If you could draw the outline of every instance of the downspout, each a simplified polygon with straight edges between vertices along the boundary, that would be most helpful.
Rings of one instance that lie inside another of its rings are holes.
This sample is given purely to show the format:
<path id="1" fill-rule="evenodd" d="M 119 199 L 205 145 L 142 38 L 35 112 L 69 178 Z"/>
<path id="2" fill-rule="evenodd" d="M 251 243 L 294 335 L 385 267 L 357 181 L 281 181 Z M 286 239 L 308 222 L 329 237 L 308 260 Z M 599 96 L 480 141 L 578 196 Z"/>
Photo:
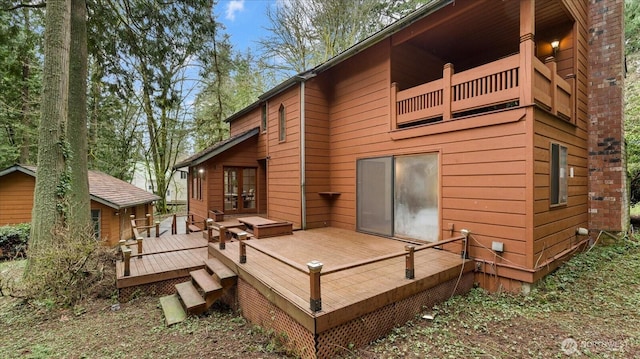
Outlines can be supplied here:
<path id="1" fill-rule="evenodd" d="M 305 88 L 306 78 L 302 78 L 300 85 L 300 176 L 301 198 L 301 226 L 303 231 L 307 228 L 306 209 L 306 135 L 305 94 Z"/>

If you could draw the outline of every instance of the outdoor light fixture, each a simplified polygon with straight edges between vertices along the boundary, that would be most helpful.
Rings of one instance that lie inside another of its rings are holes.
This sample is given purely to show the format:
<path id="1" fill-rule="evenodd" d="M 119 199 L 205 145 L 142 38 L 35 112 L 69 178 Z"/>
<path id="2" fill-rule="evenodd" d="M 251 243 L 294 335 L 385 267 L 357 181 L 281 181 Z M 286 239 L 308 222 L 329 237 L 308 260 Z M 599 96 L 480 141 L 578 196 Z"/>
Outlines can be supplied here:
<path id="1" fill-rule="evenodd" d="M 551 46 L 553 50 L 553 54 L 554 56 L 558 53 L 557 52 L 559 45 L 559 40 L 555 40 L 551 42 Z"/>

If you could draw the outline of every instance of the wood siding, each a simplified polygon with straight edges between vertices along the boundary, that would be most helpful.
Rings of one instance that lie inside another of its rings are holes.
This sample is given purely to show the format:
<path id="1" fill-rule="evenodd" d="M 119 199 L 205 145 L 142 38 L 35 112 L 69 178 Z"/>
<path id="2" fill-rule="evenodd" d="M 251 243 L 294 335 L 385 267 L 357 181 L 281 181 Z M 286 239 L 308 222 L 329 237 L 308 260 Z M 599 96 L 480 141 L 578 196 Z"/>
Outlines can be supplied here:
<path id="1" fill-rule="evenodd" d="M 33 199 L 35 184 L 35 178 L 21 172 L 14 172 L 0 178 L 0 225 L 14 224 L 31 222 L 31 218 L 33 205 Z"/>
<path id="2" fill-rule="evenodd" d="M 572 34 L 561 40 L 561 45 L 569 51 L 569 47 L 576 49 L 577 57 L 564 58 L 563 53 L 559 54 L 558 71 L 577 73 L 577 120 L 575 126 L 553 116 L 542 110 L 536 110 L 534 128 L 534 147 L 533 151 L 535 176 L 534 177 L 534 219 L 532 256 L 535 262 L 542 263 L 575 245 L 579 239 L 576 235 L 576 228 L 588 226 L 588 149 L 587 140 L 588 136 L 587 111 L 587 57 L 588 47 L 587 10 L 585 2 L 565 1 L 567 8 L 576 21 L 574 28 L 577 34 Z M 567 147 L 567 164 L 569 169 L 573 169 L 574 176 L 568 178 L 568 198 L 567 205 L 550 207 L 550 143 L 558 143 Z"/>
<path id="3" fill-rule="evenodd" d="M 269 218 L 292 222 L 295 228 L 301 228 L 300 151 L 300 119 L 299 86 L 294 86 L 272 98 L 268 101 L 267 146 L 266 154 L 267 159 L 267 183 L 268 203 L 267 214 Z M 279 109 L 282 104 L 285 108 L 286 118 L 286 141 L 279 141 Z"/>
<path id="4" fill-rule="evenodd" d="M 312 79 L 305 84 L 305 119 L 306 137 L 305 141 L 306 183 L 306 219 L 308 228 L 331 226 L 331 211 L 335 196 L 325 194 L 333 191 L 331 182 L 330 159 L 329 107 L 326 88 L 326 84 L 322 80 Z"/>

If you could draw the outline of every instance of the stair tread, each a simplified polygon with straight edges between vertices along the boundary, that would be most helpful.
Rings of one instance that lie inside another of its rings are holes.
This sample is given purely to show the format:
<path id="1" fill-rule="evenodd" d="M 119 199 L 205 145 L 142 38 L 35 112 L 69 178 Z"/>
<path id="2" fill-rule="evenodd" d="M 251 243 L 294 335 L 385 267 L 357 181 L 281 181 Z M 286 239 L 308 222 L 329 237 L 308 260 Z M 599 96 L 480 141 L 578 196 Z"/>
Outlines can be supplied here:
<path id="1" fill-rule="evenodd" d="M 200 294 L 195 286 L 189 281 L 189 282 L 180 283 L 175 285 L 179 296 L 187 309 L 188 310 L 200 307 L 205 305 L 205 300 Z"/>
<path id="2" fill-rule="evenodd" d="M 191 224 L 188 226 L 190 231 L 193 232 L 201 232 L 202 230 L 199 226 L 192 224 Z"/>
<path id="3" fill-rule="evenodd" d="M 173 295 L 161 297 L 160 299 L 160 303 L 162 307 L 165 318 L 166 324 L 168 326 L 184 321 L 186 319 L 187 315 L 180 302 L 178 295 L 174 294 Z"/>
<path id="4" fill-rule="evenodd" d="M 205 269 L 201 269 L 195 271 L 189 272 L 192 278 L 204 292 L 205 295 L 222 289 L 221 284 L 214 279 Z"/>
<path id="5" fill-rule="evenodd" d="M 236 278 L 237 276 L 233 271 L 226 266 L 219 260 L 216 258 L 210 258 L 205 261 L 206 266 L 214 273 L 219 277 L 221 281 L 232 278 Z"/>

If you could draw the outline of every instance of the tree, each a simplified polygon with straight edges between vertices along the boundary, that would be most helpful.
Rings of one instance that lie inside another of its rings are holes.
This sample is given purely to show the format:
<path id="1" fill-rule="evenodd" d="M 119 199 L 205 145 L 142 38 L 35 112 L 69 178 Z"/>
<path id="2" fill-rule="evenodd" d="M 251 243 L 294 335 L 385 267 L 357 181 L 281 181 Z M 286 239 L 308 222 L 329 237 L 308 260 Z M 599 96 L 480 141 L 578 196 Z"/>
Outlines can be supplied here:
<path id="1" fill-rule="evenodd" d="M 300 73 L 333 57 L 370 35 L 430 1 L 420 0 L 310 0 L 306 1 L 284 0 L 278 2 L 275 8 L 267 7 L 267 14 L 270 24 L 267 30 L 270 35 L 258 41 L 265 53 L 272 58 L 273 66 L 288 76 L 293 72 Z"/>
<path id="2" fill-rule="evenodd" d="M 0 89 L 0 154 L 0 169 L 18 162 L 28 164 L 35 163 L 37 139 L 37 119 L 39 109 L 37 97 L 32 95 L 40 92 L 40 36 L 39 31 L 42 14 L 40 9 L 19 8 L 12 11 L 0 11 Z"/>
<path id="3" fill-rule="evenodd" d="M 217 65 L 213 64 L 213 68 L 209 71 L 205 71 L 204 86 L 200 93 L 196 96 L 195 107 L 195 150 L 201 150 L 228 137 L 229 127 L 223 120 L 257 100 L 259 95 L 263 93 L 269 80 L 265 77 L 265 65 L 254 57 L 250 51 L 243 54 L 237 53 L 230 62 L 228 52 L 232 49 L 228 48 L 220 53 L 226 56 L 218 56 L 223 61 L 218 61 Z"/>
<path id="4" fill-rule="evenodd" d="M 627 77 L 625 81 L 625 136 L 627 155 L 627 169 L 630 180 L 630 185 L 631 203 L 636 203 L 640 202 L 640 12 L 640 0 L 625 0 L 625 48 L 627 68 Z"/>
<path id="5" fill-rule="evenodd" d="M 159 212 L 167 212 L 165 196 L 177 157 L 184 149 L 191 127 L 191 112 L 190 103 L 196 83 L 192 77 L 200 65 L 206 67 L 217 55 L 215 48 L 218 43 L 219 27 L 212 15 L 214 2 L 205 0 L 182 2 L 130 1 L 99 0 L 92 18 L 94 30 L 103 34 L 95 34 L 103 51 L 101 55 L 104 62 L 105 78 L 123 98 L 133 102 L 142 110 L 140 119 L 147 133 L 138 138 L 145 150 L 143 154 L 155 186 L 154 190 L 161 198 L 156 207 Z"/>

